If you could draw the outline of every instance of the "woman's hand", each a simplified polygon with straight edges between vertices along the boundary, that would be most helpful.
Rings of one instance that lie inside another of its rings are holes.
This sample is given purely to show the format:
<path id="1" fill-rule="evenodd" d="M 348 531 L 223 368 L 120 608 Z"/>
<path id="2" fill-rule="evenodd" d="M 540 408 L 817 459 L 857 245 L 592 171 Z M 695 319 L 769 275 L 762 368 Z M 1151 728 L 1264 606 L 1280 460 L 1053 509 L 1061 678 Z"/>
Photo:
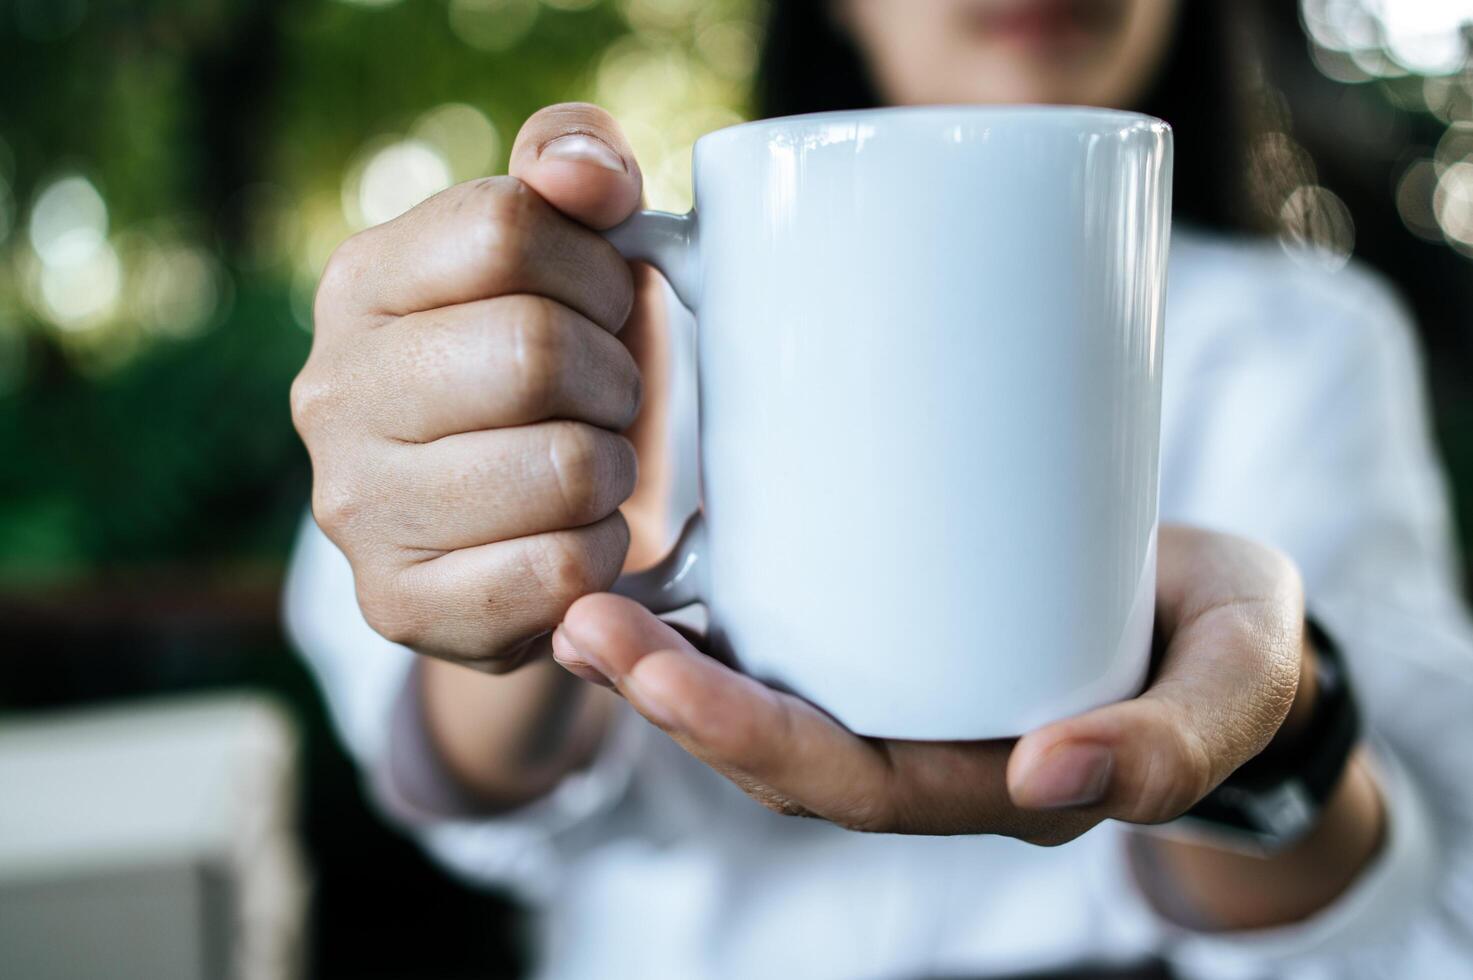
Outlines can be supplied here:
<path id="1" fill-rule="evenodd" d="M 641 404 L 641 373 L 619 336 L 637 296 L 630 267 L 598 233 L 636 209 L 642 184 L 633 156 L 607 113 L 588 105 L 564 105 L 541 111 L 524 124 L 512 152 L 510 174 L 451 187 L 402 216 L 349 239 L 330 260 L 316 296 L 314 348 L 292 391 L 293 417 L 313 459 L 315 520 L 352 562 L 362 613 L 379 633 L 418 651 L 494 673 L 514 669 L 548 650 L 548 635 L 578 597 L 610 587 L 624 563 L 631 533 L 618 509 L 636 487 L 636 453 L 625 435 Z"/>
<path id="2" fill-rule="evenodd" d="M 802 699 L 773 690 L 696 651 L 681 635 L 629 600 L 602 593 L 576 602 L 552 639 L 555 659 L 582 676 L 598 670 L 639 711 L 697 757 L 774 811 L 822 818 L 856 830 L 924 834 L 1001 834 L 1044 845 L 1072 840 L 1105 818 L 1152 824 L 1176 817 L 1269 743 L 1294 704 L 1304 655 L 1302 586 L 1294 566 L 1278 553 L 1239 539 L 1191 529 L 1166 527 L 1160 535 L 1157 628 L 1165 647 L 1150 688 L 1140 696 L 1049 725 L 1019 739 L 962 743 L 902 741 L 858 737 Z"/>

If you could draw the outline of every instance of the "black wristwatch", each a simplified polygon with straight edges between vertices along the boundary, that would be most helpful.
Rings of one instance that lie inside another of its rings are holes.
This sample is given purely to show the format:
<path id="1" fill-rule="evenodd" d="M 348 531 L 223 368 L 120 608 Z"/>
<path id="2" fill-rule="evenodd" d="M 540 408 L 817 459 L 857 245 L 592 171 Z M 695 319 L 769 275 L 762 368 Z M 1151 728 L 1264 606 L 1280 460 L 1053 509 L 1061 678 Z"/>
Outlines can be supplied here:
<path id="1" fill-rule="evenodd" d="M 1305 622 L 1316 660 L 1316 691 L 1308 722 L 1303 731 L 1288 744 L 1274 744 L 1241 767 L 1176 821 L 1186 828 L 1220 839 L 1224 844 L 1263 853 L 1282 851 L 1304 837 L 1314 826 L 1342 776 L 1361 734 L 1359 717 L 1345 665 L 1337 645 L 1311 617 Z"/>

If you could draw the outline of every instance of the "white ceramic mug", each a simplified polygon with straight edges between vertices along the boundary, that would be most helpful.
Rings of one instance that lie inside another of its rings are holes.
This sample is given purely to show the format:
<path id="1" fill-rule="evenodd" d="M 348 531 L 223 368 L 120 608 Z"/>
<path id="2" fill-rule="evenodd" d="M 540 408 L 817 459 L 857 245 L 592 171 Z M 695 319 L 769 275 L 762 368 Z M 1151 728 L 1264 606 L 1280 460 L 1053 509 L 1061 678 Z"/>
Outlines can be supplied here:
<path id="1" fill-rule="evenodd" d="M 659 267 L 697 318 L 701 506 L 668 559 L 617 586 L 659 613 L 700 600 L 709 608 L 712 645 L 747 673 L 812 701 L 858 734 L 954 741 L 1008 736 L 1139 691 L 1147 668 L 1153 619 L 1163 304 L 1170 207 L 1171 137 L 1162 121 L 1126 112 L 1060 107 L 925 107 L 830 113 L 742 124 L 702 137 L 694 150 L 694 209 L 686 215 L 642 212 L 608 234 L 621 252 Z"/>

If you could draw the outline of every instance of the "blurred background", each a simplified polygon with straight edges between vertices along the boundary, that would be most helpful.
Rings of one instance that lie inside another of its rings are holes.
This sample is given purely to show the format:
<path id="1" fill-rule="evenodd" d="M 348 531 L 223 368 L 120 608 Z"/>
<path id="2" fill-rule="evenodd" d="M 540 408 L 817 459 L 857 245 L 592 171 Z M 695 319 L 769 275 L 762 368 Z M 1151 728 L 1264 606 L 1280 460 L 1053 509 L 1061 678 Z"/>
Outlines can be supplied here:
<path id="1" fill-rule="evenodd" d="M 194 909 L 203 934 L 176 954 L 205 976 L 499 977 L 521 973 L 524 921 L 510 900 L 469 890 L 437 871 L 371 812 L 306 675 L 280 636 L 277 598 L 285 560 L 308 495 L 309 470 L 287 414 L 287 389 L 310 344 L 312 289 L 338 241 L 460 180 L 500 171 L 520 122 L 541 105 L 575 98 L 600 102 L 623 123 L 643 165 L 650 204 L 678 211 L 689 206 L 689 148 L 697 135 L 743 119 L 764 5 L 741 0 L 0 0 L 0 971 L 18 936 L 53 947 L 57 910 L 149 894 L 151 910 Z M 1263 151 L 1295 158 L 1298 183 L 1278 204 L 1285 246 L 1308 261 L 1339 263 L 1353 255 L 1392 278 L 1418 316 L 1440 442 L 1452 476 L 1466 555 L 1473 513 L 1473 0 L 1305 0 L 1264 4 L 1278 128 Z M 87 818 L 70 822 L 36 800 L 68 779 Z M 68 954 L 80 965 L 110 941 L 102 934 Z M 146 918 L 113 923 L 120 935 L 150 927 Z"/>

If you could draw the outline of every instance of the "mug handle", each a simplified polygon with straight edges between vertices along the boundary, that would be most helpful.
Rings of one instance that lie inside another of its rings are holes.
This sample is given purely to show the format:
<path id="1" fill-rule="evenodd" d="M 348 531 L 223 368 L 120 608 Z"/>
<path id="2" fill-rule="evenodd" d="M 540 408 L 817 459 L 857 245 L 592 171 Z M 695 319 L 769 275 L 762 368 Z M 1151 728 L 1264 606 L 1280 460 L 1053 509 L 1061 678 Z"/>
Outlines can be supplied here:
<path id="1" fill-rule="evenodd" d="M 695 211 L 680 215 L 657 211 L 641 211 L 603 234 L 626 259 L 650 262 L 663 274 L 684 306 L 695 310 L 698 268 Z M 634 599 L 659 615 L 704 600 L 707 551 L 704 518 L 698 509 L 688 519 L 671 551 L 649 570 L 623 576 L 613 585 L 612 592 Z"/>

